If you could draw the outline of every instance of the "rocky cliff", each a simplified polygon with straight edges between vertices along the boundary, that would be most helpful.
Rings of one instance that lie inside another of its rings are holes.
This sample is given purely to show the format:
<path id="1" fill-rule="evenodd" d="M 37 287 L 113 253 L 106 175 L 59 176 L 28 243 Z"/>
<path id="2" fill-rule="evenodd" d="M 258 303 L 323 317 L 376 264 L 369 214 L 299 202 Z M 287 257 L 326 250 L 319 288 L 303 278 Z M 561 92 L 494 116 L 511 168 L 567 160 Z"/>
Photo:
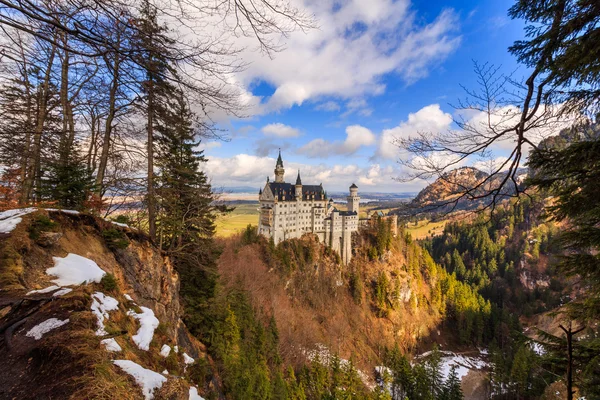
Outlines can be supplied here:
<path id="1" fill-rule="evenodd" d="M 182 309 L 179 299 L 179 277 L 168 259 L 155 248 L 144 235 L 125 226 L 87 215 L 71 212 L 28 209 L 0 213 L 0 343 L 0 398 L 119 398 L 123 399 L 154 398 L 184 399 L 199 398 L 193 376 L 201 372 L 201 363 L 210 362 L 203 345 L 190 335 L 181 319 Z"/>

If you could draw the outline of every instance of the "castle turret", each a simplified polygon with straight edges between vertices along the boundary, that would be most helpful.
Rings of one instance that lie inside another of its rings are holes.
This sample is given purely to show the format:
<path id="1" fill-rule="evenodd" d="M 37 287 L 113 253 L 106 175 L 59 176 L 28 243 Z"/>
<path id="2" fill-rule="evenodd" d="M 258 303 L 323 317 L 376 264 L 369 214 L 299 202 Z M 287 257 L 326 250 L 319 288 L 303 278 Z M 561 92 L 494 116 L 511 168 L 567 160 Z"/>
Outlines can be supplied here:
<path id="1" fill-rule="evenodd" d="M 359 213 L 359 204 L 360 198 L 358 195 L 358 188 L 354 183 L 349 187 L 350 195 L 347 197 L 348 211 L 353 212 Z"/>
<path id="2" fill-rule="evenodd" d="M 274 171 L 275 175 L 275 182 L 278 183 L 283 183 L 284 181 L 284 174 L 285 172 L 281 156 L 281 153 L 279 149 L 279 153 L 275 169 Z"/>
<path id="3" fill-rule="evenodd" d="M 302 199 L 302 184 L 299 170 L 298 169 L 298 173 L 295 186 L 295 197 L 297 201 L 301 201 Z"/>

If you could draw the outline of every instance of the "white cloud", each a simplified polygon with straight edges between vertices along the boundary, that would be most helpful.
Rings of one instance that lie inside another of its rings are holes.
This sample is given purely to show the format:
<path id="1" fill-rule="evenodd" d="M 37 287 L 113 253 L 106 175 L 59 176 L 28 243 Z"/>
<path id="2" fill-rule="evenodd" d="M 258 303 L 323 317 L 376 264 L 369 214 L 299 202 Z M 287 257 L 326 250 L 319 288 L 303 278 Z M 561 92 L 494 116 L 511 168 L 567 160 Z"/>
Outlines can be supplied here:
<path id="1" fill-rule="evenodd" d="M 408 84 L 426 76 L 433 67 L 456 49 L 460 42 L 460 38 L 456 31 L 458 19 L 454 11 L 448 9 L 439 14 L 436 19 L 426 24 L 421 23 L 422 18 L 413 11 L 409 0 L 352 0 L 342 3 L 336 0 L 306 0 L 301 5 L 306 11 L 315 15 L 320 29 L 292 33 L 286 42 L 286 49 L 270 58 L 252 50 L 256 44 L 252 38 L 242 38 L 237 41 L 248 48 L 241 53 L 250 66 L 235 76 L 245 89 L 256 82 L 264 81 L 275 87 L 274 93 L 257 105 L 256 98 L 246 93 L 246 102 L 255 106 L 254 113 L 263 114 L 303 104 L 307 100 L 331 96 L 343 99 L 360 98 L 364 96 L 381 94 L 386 88 L 381 79 L 385 74 L 396 73 Z M 298 0 L 292 4 L 300 4 Z"/>
<path id="2" fill-rule="evenodd" d="M 496 172 L 499 168 L 502 172 L 508 169 L 510 165 L 510 162 L 503 166 L 503 165 L 508 159 L 507 157 L 501 156 L 496 158 L 484 159 L 480 159 L 472 163 L 471 166 L 479 170 L 490 174 Z"/>
<path id="3" fill-rule="evenodd" d="M 322 111 L 326 111 L 330 112 L 339 111 L 341 107 L 340 106 L 337 102 L 333 101 L 327 101 L 316 106 L 314 110 Z"/>
<path id="4" fill-rule="evenodd" d="M 329 165 L 323 164 L 315 165 L 292 162 L 287 161 L 284 154 L 284 164 L 286 171 L 285 180 L 292 183 L 295 178 L 296 171 L 300 170 L 304 184 L 323 184 L 327 191 L 346 191 L 353 182 L 359 186 L 359 190 L 363 186 L 370 191 L 401 192 L 415 191 L 423 187 L 426 182 L 420 182 L 411 185 L 401 184 L 392 179 L 399 173 L 390 166 L 381 166 L 377 164 L 363 167 L 354 164 L 342 165 Z M 273 180 L 273 171 L 276 161 L 275 157 L 261 157 L 245 154 L 241 154 L 228 158 L 211 157 L 203 167 L 211 179 L 214 187 L 249 186 L 257 189 L 265 185 L 267 175 Z"/>
<path id="5" fill-rule="evenodd" d="M 261 130 L 265 135 L 275 137 L 283 138 L 287 138 L 296 137 L 300 135 L 300 131 L 297 129 L 287 125 L 280 123 L 272 123 L 264 126 Z"/>
<path id="6" fill-rule="evenodd" d="M 375 158 L 392 159 L 398 158 L 399 152 L 399 148 L 393 144 L 396 139 L 405 138 L 415 135 L 420 132 L 427 132 L 438 133 L 450 129 L 453 120 L 451 115 L 442 111 L 439 104 L 431 104 L 414 113 L 410 113 L 407 120 L 402 122 L 397 126 L 393 128 L 384 130 L 380 136 L 378 149 Z"/>
<path id="7" fill-rule="evenodd" d="M 325 158 L 331 155 L 350 155 L 356 153 L 361 147 L 373 145 L 376 141 L 376 137 L 369 129 L 359 125 L 351 125 L 346 128 L 346 139 L 343 141 L 337 141 L 331 142 L 320 138 L 315 139 L 298 149 L 298 153 L 303 154 L 311 158 Z"/>
<path id="8" fill-rule="evenodd" d="M 202 141 L 198 146 L 198 150 L 205 151 L 216 148 L 220 148 L 222 146 L 222 142 L 218 141 Z"/>

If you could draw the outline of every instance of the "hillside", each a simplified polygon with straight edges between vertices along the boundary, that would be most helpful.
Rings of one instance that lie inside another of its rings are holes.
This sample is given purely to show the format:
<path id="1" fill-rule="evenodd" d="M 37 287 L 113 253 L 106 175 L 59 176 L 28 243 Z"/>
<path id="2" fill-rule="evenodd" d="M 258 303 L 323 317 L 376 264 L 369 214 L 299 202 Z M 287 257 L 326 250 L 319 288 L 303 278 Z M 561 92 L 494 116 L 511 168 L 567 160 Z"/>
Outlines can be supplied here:
<path id="1" fill-rule="evenodd" d="M 367 385 L 374 387 L 373 370 L 389 361 L 388 352 L 396 347 L 408 356 L 431 348 L 431 342 L 438 342 L 448 349 L 467 350 L 472 348 L 461 343 L 458 333 L 470 343 L 475 343 L 482 334 L 464 323 L 471 318 L 480 319 L 482 329 L 489 314 L 489 305 L 468 288 L 435 264 L 427 252 L 401 233 L 396 239 L 379 226 L 372 226 L 355 237 L 356 254 L 348 267 L 341 267 L 336 255 L 318 243 L 314 237 L 309 235 L 297 240 L 286 241 L 275 247 L 249 229 L 240 236 L 223 240 L 224 251 L 219 261 L 219 270 L 226 286 L 233 290 L 240 287 L 246 290 L 254 307 L 259 308 L 265 322 L 273 318 L 277 323 L 281 355 L 285 361 L 297 367 L 311 361 L 313 354 L 335 354 L 344 359 L 353 361 Z"/>
<path id="2" fill-rule="evenodd" d="M 126 227 L 83 214 L 30 209 L 17 215 L 10 211 L 1 214 L 0 255 L 0 368 L 0 398 L 38 399 L 55 398 L 133 399 L 150 398 L 153 391 L 156 399 L 187 399 L 206 390 L 204 379 L 199 379 L 205 361 L 210 362 L 204 346 L 190 334 L 182 320 L 182 307 L 179 300 L 179 277 L 169 262 L 149 242 L 145 236 Z"/>
<path id="3" fill-rule="evenodd" d="M 420 218 L 460 211 L 470 211 L 475 210 L 488 203 L 492 199 L 486 194 L 499 187 L 506 173 L 498 173 L 491 177 L 487 173 L 472 167 L 460 167 L 444 173 L 433 182 L 420 191 L 414 199 L 407 205 L 399 208 L 395 212 L 401 215 L 410 216 L 418 215 Z M 496 200 L 500 202 L 514 194 L 515 190 L 511 185 L 505 185 Z M 527 169 L 522 169 L 517 172 L 519 186 L 527 175 Z"/>

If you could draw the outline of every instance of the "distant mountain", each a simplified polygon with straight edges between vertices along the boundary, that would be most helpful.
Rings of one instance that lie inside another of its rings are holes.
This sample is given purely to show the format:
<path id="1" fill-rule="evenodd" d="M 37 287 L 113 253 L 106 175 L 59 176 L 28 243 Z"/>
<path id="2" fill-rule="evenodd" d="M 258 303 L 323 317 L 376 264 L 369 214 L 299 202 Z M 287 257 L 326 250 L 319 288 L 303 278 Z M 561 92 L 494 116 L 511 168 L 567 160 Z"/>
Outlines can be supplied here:
<path id="1" fill-rule="evenodd" d="M 405 207 L 398 210 L 399 214 L 416 214 L 425 212 L 434 213 L 440 213 L 463 210 L 474 210 L 491 200 L 489 196 L 474 200 L 472 196 L 481 196 L 500 185 L 507 173 L 498 173 L 482 184 L 488 178 L 489 174 L 473 167 L 461 167 L 445 173 L 432 183 L 420 191 L 414 199 Z M 503 188 L 501 198 L 510 196 L 515 193 L 515 187 L 510 184 Z M 520 186 L 527 175 L 527 168 L 517 170 L 517 182 Z M 461 196 L 467 191 L 472 191 L 471 196 Z"/>
<path id="2" fill-rule="evenodd" d="M 412 202 L 422 207 L 439 204 L 450 201 L 458 197 L 467 189 L 474 188 L 478 184 L 488 177 L 488 174 L 472 167 L 463 167 L 448 172 L 444 174 L 434 182 L 420 191 Z"/>

